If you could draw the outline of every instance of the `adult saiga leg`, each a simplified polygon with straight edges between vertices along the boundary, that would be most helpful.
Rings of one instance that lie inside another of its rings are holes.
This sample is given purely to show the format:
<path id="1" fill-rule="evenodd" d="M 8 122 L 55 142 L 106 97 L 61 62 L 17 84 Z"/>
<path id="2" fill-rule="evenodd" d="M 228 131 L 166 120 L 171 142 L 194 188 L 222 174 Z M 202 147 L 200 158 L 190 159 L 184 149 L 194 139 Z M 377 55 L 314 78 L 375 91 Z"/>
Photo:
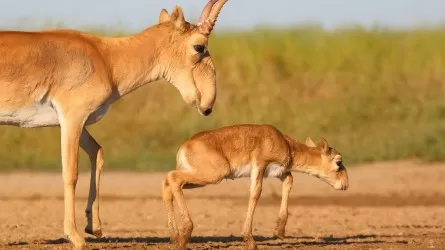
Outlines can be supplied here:
<path id="1" fill-rule="evenodd" d="M 293 177 L 291 173 L 287 173 L 282 177 L 280 179 L 282 182 L 282 196 L 280 209 L 276 226 L 274 233 L 274 236 L 282 240 L 284 239 L 285 233 L 285 227 L 287 222 L 288 216 L 288 204 L 289 194 L 291 190 L 293 183 Z"/>
<path id="2" fill-rule="evenodd" d="M 76 226 L 75 217 L 75 190 L 78 178 L 78 161 L 79 143 L 82 131 L 86 118 L 83 116 L 76 113 L 62 113 L 60 117 L 61 137 L 61 148 L 63 172 L 64 192 L 64 205 L 65 209 L 64 214 L 64 232 L 66 236 L 73 244 L 76 250 L 82 248 L 85 244 L 85 240 L 79 233 Z"/>
<path id="3" fill-rule="evenodd" d="M 91 164 L 91 172 L 89 193 L 87 206 L 85 211 L 87 220 L 87 225 L 85 228 L 85 232 L 93 235 L 97 237 L 101 237 L 102 235 L 101 222 L 99 214 L 99 189 L 101 173 L 103 168 L 103 164 L 104 160 L 103 155 L 103 149 L 89 133 L 84 126 L 80 139 L 80 145 L 89 157 Z"/>

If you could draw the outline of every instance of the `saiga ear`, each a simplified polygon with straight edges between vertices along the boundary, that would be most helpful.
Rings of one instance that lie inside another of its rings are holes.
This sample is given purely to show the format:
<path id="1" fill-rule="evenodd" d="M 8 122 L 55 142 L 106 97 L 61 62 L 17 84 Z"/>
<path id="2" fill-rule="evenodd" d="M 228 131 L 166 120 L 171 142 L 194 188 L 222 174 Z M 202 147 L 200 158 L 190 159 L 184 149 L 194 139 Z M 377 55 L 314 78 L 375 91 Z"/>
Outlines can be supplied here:
<path id="1" fill-rule="evenodd" d="M 327 140 L 325 138 L 321 137 L 319 142 L 317 146 L 323 153 L 327 153 L 329 148 L 329 146 Z"/>
<path id="2" fill-rule="evenodd" d="M 307 137 L 306 142 L 305 140 L 305 145 L 309 147 L 316 147 L 315 143 L 314 143 L 310 137 Z"/>
<path id="3" fill-rule="evenodd" d="M 161 11 L 159 17 L 159 23 L 162 23 L 170 20 L 170 17 L 167 10 L 165 9 L 161 9 Z"/>
<path id="4" fill-rule="evenodd" d="M 174 24 L 177 29 L 181 31 L 184 30 L 185 26 L 185 20 L 184 15 L 182 10 L 179 6 L 175 6 L 170 17 L 170 21 Z"/>

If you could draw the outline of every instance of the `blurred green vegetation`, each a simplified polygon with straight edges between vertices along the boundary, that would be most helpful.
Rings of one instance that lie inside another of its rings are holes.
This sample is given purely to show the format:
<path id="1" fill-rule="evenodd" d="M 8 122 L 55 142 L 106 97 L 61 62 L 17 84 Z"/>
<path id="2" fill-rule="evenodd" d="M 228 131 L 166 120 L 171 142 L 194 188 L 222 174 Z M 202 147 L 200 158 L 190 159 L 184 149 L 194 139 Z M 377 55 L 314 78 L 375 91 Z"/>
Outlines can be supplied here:
<path id="1" fill-rule="evenodd" d="M 327 31 L 317 27 L 308 26 L 282 30 L 264 28 L 246 32 L 219 32 L 214 34 L 210 41 L 210 49 L 217 71 L 217 99 L 213 114 L 208 117 L 202 117 L 193 109 L 187 108 L 174 87 L 161 81 L 143 87 L 114 104 L 105 118 L 90 127 L 90 131 L 103 146 L 105 151 L 105 169 L 154 170 L 166 170 L 174 167 L 176 151 L 186 139 L 197 132 L 222 126 L 243 123 L 266 123 L 274 125 L 290 136 L 302 140 L 309 136 L 318 139 L 321 135 L 343 154 L 346 164 L 365 162 L 414 158 L 430 161 L 445 161 L 445 28 L 439 27 L 435 28 L 397 31 L 378 28 L 367 30 L 357 27 Z M 25 169 L 30 170 L 60 171 L 60 128 L 21 129 L 14 127 L 0 126 L 0 170 Z M 89 167 L 86 155 L 82 151 L 80 168 L 85 171 Z M 115 35 L 112 30 L 91 29 L 93 33 L 110 36 Z M 120 30 L 118 35 L 127 35 Z"/>

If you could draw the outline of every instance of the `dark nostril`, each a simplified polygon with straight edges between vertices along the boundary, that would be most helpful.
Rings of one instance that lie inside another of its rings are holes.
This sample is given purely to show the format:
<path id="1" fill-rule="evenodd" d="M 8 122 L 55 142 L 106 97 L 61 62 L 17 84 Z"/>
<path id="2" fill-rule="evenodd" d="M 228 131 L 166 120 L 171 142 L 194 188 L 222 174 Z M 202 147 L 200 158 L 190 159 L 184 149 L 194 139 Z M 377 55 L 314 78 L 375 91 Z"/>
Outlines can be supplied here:
<path id="1" fill-rule="evenodd" d="M 203 114 L 206 116 L 210 115 L 212 113 L 212 109 L 210 107 L 209 109 L 205 110 Z"/>

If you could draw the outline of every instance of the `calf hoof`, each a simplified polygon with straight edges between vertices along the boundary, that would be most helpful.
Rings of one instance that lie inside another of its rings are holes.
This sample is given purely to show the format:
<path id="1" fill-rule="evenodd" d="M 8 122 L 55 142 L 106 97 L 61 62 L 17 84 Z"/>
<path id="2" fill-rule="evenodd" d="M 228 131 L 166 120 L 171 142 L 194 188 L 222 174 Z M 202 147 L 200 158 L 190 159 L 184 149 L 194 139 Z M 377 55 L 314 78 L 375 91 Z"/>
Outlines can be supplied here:
<path id="1" fill-rule="evenodd" d="M 178 250 L 184 250 L 188 249 L 186 247 L 187 243 L 182 240 L 180 240 L 176 242 L 173 245 L 173 249 Z"/>
<path id="2" fill-rule="evenodd" d="M 273 233 L 274 237 L 275 237 L 281 240 L 284 240 L 285 238 L 285 230 L 283 229 L 278 229 Z"/>
<path id="3" fill-rule="evenodd" d="M 255 241 L 252 236 L 245 236 L 243 237 L 245 242 L 246 242 L 246 249 L 251 250 L 257 250 L 258 248 Z"/>
<path id="4" fill-rule="evenodd" d="M 82 250 L 86 249 L 86 246 L 85 245 L 81 246 L 76 246 L 74 244 L 72 249 L 75 250 Z"/>
<path id="5" fill-rule="evenodd" d="M 255 242 L 256 241 L 248 241 L 250 242 L 246 242 L 246 249 L 251 250 L 258 250 L 258 248 Z"/>
<path id="6" fill-rule="evenodd" d="M 175 234 L 170 236 L 170 241 L 171 245 L 177 245 L 179 243 L 180 237 L 179 239 L 179 234 Z"/>

